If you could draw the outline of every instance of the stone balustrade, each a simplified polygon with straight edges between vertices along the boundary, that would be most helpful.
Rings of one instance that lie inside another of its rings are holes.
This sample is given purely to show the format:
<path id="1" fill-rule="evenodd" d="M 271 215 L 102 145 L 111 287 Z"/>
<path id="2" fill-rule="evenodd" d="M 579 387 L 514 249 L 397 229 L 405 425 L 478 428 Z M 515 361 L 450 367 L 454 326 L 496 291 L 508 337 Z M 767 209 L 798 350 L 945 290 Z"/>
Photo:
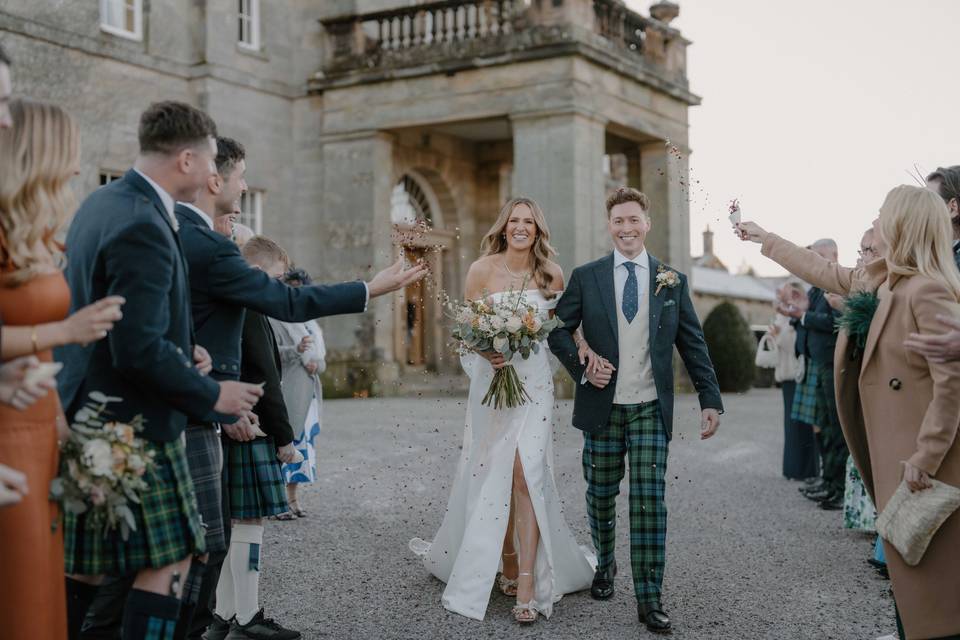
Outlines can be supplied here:
<path id="1" fill-rule="evenodd" d="M 432 73 L 518 60 L 550 56 L 577 51 L 613 66 L 637 65 L 679 87 L 686 89 L 686 39 L 667 23 L 677 15 L 676 4 L 660 2 L 650 9 L 656 17 L 645 17 L 627 8 L 621 0 L 440 0 L 389 10 L 328 18 L 321 21 L 326 37 L 325 63 L 311 85 L 316 90 L 346 82 L 375 81 L 419 68 Z"/>

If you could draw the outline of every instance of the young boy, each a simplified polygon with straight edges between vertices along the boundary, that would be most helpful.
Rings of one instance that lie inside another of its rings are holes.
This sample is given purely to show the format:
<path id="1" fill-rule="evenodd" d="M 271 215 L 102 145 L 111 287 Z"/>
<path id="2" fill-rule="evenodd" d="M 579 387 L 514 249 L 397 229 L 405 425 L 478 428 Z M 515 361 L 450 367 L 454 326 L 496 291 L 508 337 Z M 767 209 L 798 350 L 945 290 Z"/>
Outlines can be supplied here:
<path id="1" fill-rule="evenodd" d="M 224 439 L 224 451 L 232 526 L 230 547 L 217 584 L 215 616 L 210 635 L 220 637 L 219 631 L 233 638 L 249 638 L 255 640 L 297 640 L 302 636 L 299 632 L 286 629 L 265 616 L 259 605 L 259 577 L 264 518 L 282 513 L 288 509 L 280 463 L 293 463 L 298 455 L 293 445 L 294 433 L 290 424 L 280 386 L 280 359 L 273 332 L 266 317 L 254 310 L 247 308 L 242 331 L 241 380 L 263 385 L 264 395 L 253 409 L 259 420 L 259 428 L 265 435 L 248 442 Z M 287 255 L 276 243 L 262 236 L 256 236 L 243 245 L 242 254 L 249 264 L 275 278 L 280 277 L 290 267 Z"/>

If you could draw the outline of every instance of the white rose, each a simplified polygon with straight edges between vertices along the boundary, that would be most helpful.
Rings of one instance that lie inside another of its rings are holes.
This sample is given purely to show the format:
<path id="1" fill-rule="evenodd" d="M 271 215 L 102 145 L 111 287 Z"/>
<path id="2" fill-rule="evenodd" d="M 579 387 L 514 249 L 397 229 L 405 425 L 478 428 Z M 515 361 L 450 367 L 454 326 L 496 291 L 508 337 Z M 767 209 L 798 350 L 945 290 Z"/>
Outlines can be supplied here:
<path id="1" fill-rule="evenodd" d="M 127 466 L 133 471 L 138 474 L 145 469 L 145 463 L 143 459 L 137 454 L 131 454 L 127 460 Z"/>
<path id="2" fill-rule="evenodd" d="M 538 333 L 542 327 L 542 322 L 539 317 L 535 317 L 532 324 L 531 329 L 532 333 Z"/>
<path id="3" fill-rule="evenodd" d="M 83 450 L 83 456 L 85 464 L 93 475 L 100 476 L 106 476 L 111 474 L 113 462 L 112 448 L 108 442 L 96 438 L 85 443 Z"/>
<path id="4" fill-rule="evenodd" d="M 501 354 L 505 352 L 509 345 L 509 341 L 507 338 L 498 336 L 493 339 L 493 346 L 494 350 Z"/>
<path id="5" fill-rule="evenodd" d="M 490 324 L 494 331 L 499 331 L 503 329 L 505 324 L 504 318 L 499 315 L 495 315 L 490 317 Z"/>
<path id="6" fill-rule="evenodd" d="M 507 320 L 505 324 L 506 328 L 509 333 L 514 333 L 519 332 L 523 325 L 521 317 L 516 316 L 512 316 Z"/>

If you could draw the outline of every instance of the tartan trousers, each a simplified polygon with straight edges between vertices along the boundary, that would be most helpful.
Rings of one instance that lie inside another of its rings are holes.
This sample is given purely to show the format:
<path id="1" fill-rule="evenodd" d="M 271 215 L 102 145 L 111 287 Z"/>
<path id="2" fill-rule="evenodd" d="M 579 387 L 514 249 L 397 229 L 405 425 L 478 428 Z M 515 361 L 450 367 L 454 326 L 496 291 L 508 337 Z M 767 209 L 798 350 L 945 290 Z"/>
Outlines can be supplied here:
<path id="1" fill-rule="evenodd" d="M 593 543 L 598 553 L 598 567 L 605 568 L 613 562 L 616 538 L 616 501 L 625 472 L 625 456 L 629 457 L 629 500 L 631 567 L 637 601 L 644 603 L 659 602 L 664 572 L 667 511 L 665 500 L 665 479 L 668 450 L 668 442 L 658 402 L 636 405 L 614 405 L 606 431 L 599 433 L 586 433 L 582 458 L 584 474 L 587 483 L 586 502 Z"/>

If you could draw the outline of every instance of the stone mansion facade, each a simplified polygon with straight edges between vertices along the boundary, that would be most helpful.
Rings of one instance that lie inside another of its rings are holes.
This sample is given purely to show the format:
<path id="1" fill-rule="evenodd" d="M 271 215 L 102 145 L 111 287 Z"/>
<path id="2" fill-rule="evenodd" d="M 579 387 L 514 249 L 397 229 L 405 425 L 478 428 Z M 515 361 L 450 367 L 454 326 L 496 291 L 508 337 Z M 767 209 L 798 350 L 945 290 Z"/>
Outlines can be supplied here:
<path id="1" fill-rule="evenodd" d="M 375 300 L 366 315 L 323 320 L 329 354 L 328 389 L 389 394 L 411 374 L 456 370 L 438 294 L 462 295 L 462 281 L 503 201 L 518 194 L 533 197 L 544 207 L 564 271 L 608 251 L 603 202 L 609 185 L 626 182 L 645 191 L 653 201 L 649 250 L 681 270 L 691 270 L 687 192 L 688 108 L 699 103 L 686 81 L 686 39 L 670 25 L 679 7 L 660 1 L 646 17 L 627 8 L 621 0 L 108 0 L 5 0 L 0 8 L 0 39 L 15 61 L 15 93 L 62 104 L 78 119 L 82 132 L 82 172 L 75 185 L 81 196 L 123 173 L 135 157 L 138 114 L 152 101 L 176 98 L 202 107 L 214 117 L 222 134 L 238 139 L 247 147 L 249 192 L 242 203 L 246 223 L 283 244 L 297 263 L 322 282 L 367 278 L 401 254 L 431 263 L 432 279 L 393 298 Z"/>

